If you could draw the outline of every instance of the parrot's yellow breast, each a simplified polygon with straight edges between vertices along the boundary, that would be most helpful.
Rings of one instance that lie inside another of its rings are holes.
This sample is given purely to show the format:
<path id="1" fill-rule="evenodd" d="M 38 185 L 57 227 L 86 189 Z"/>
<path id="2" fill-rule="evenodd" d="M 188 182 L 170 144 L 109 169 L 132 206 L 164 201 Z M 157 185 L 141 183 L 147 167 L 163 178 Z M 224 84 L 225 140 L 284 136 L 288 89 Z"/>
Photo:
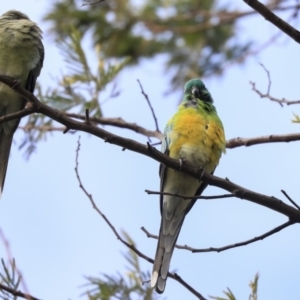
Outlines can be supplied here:
<path id="1" fill-rule="evenodd" d="M 188 107 L 178 111 L 169 122 L 169 125 L 171 129 L 168 134 L 169 140 L 169 156 L 176 159 L 182 159 L 188 163 L 198 168 L 203 168 L 210 173 L 214 170 L 218 163 L 222 153 L 225 151 L 225 138 L 222 123 L 216 114 L 209 114 L 209 113 L 192 107 Z"/>

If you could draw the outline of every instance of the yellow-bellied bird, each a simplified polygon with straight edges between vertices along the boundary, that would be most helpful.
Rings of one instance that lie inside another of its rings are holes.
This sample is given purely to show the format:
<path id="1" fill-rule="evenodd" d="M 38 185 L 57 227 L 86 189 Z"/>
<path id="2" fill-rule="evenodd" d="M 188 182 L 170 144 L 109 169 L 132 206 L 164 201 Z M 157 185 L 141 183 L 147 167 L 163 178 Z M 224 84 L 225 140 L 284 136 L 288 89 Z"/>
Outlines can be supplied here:
<path id="1" fill-rule="evenodd" d="M 162 143 L 162 152 L 182 162 L 193 166 L 198 169 L 202 168 L 209 173 L 213 173 L 219 162 L 222 152 L 225 152 L 225 137 L 222 123 L 218 116 L 214 106 L 212 97 L 201 80 L 197 79 L 192 79 L 185 84 L 183 100 L 179 106 L 177 113 L 170 120 L 166 126 Z M 163 293 L 165 288 L 168 272 L 173 251 L 182 225 L 186 215 L 192 207 L 196 200 L 188 199 L 186 200 L 174 194 L 185 196 L 196 196 L 201 195 L 207 184 L 185 174 L 179 171 L 167 168 L 161 164 L 160 169 L 161 186 L 159 191 L 172 194 L 174 195 L 160 195 L 161 222 L 157 247 L 151 281 L 151 286 L 156 288 L 157 293 Z"/>

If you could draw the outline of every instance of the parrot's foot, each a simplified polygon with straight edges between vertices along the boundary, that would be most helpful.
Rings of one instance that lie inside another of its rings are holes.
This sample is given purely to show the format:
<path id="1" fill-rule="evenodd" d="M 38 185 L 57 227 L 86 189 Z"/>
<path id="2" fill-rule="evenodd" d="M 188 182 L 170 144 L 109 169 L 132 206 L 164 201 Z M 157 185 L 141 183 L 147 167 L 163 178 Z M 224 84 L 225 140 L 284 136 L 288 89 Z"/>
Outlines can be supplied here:
<path id="1" fill-rule="evenodd" d="M 183 163 L 187 162 L 186 161 L 186 159 L 184 158 L 179 158 L 180 169 L 181 171 Z"/>
<path id="2" fill-rule="evenodd" d="M 15 88 L 19 86 L 21 84 L 20 81 L 15 79 L 12 86 L 11 85 L 11 90 L 15 90 Z"/>

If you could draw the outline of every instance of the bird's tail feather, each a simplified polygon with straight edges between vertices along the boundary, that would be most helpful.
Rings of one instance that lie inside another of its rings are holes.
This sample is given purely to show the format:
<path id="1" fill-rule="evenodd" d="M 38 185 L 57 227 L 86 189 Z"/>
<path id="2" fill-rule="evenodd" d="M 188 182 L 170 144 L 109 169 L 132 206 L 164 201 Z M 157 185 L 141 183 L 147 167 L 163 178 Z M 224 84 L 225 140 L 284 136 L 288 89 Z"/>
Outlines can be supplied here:
<path id="1" fill-rule="evenodd" d="M 179 218 L 178 215 L 174 223 L 174 218 L 168 219 L 163 212 L 161 223 L 158 242 L 157 247 L 151 280 L 151 287 L 156 288 L 157 293 L 163 293 L 165 288 L 166 282 L 171 260 L 175 245 L 183 223 L 185 217 L 185 213 L 180 214 Z M 170 226 L 171 230 L 166 233 L 164 229 L 169 228 Z"/>
<path id="2" fill-rule="evenodd" d="M 3 131 L 1 132 L 0 133 L 0 198 L 1 196 L 3 191 L 5 180 L 8 163 L 10 151 L 11 146 L 13 138 L 13 135 L 6 135 Z"/>

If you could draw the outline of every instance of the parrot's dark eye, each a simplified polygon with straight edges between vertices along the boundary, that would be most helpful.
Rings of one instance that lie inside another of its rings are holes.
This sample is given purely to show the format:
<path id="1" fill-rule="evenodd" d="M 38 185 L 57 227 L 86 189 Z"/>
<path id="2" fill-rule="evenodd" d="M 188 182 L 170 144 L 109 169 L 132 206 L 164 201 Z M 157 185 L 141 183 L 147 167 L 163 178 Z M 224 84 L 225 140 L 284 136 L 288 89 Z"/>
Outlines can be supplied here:
<path id="1" fill-rule="evenodd" d="M 199 98 L 200 94 L 200 92 L 198 88 L 198 86 L 197 88 L 196 86 L 192 88 L 191 93 L 197 98 Z"/>
<path id="2" fill-rule="evenodd" d="M 211 97 L 209 93 L 202 93 L 200 97 L 201 100 L 207 102 L 212 102 Z"/>

